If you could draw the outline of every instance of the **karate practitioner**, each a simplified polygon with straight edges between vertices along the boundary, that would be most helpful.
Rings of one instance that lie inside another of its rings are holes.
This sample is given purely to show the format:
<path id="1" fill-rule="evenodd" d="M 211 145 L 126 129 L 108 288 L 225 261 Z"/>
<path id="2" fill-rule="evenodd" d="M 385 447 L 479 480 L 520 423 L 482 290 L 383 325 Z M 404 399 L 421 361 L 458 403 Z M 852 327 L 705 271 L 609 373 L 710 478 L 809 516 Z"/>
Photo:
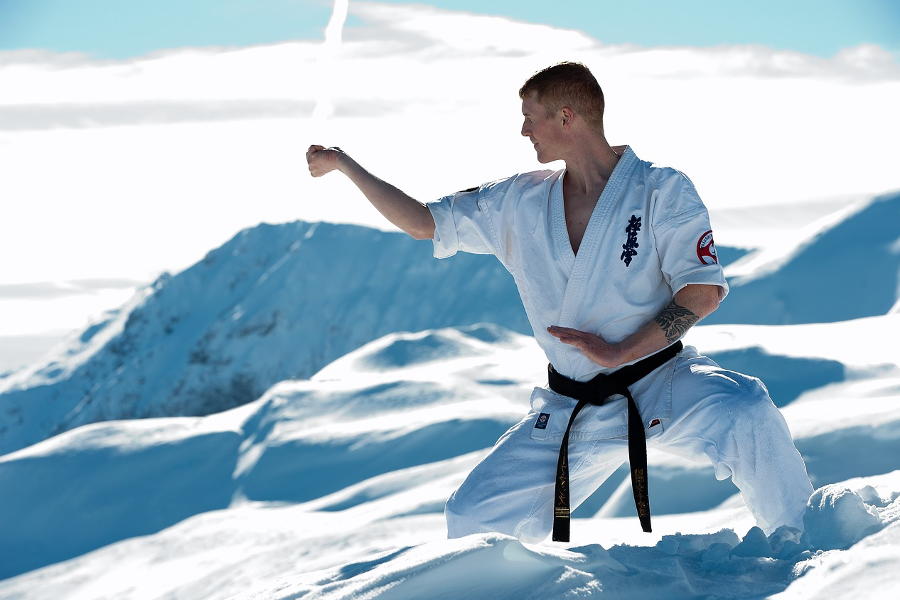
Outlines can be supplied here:
<path id="1" fill-rule="evenodd" d="M 417 240 L 432 239 L 435 258 L 451 257 L 458 251 L 493 254 L 513 276 L 537 341 L 548 357 L 548 386 L 533 388 L 530 412 L 506 432 L 448 500 L 445 510 L 449 538 L 480 532 L 503 532 L 533 543 L 547 539 L 569 541 L 569 514 L 626 460 L 630 463 L 635 501 L 643 530 L 651 531 L 646 474 L 646 445 L 713 464 L 717 480 L 731 477 L 760 527 L 768 534 L 783 524 L 803 530 L 802 516 L 813 488 L 785 421 L 759 378 L 725 369 L 679 340 L 692 325 L 715 310 L 730 290 L 716 256 L 708 213 L 691 181 L 680 171 L 640 159 L 629 145 L 610 147 L 603 130 L 604 97 L 598 82 L 583 64 L 563 62 L 535 73 L 520 89 L 523 118 L 521 133 L 533 143 L 539 163 L 563 160 L 565 168 L 517 174 L 423 204 L 369 173 L 337 147 L 310 146 L 306 156 L 313 177 L 337 169 L 350 178 L 385 217 Z"/>

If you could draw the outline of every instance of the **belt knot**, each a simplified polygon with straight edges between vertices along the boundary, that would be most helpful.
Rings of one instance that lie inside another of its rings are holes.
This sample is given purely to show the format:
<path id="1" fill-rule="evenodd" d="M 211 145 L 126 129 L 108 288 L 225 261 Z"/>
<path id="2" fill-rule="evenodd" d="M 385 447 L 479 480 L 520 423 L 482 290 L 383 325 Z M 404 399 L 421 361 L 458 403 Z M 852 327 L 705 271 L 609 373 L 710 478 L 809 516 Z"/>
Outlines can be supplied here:
<path id="1" fill-rule="evenodd" d="M 601 373 L 585 383 L 575 380 L 558 373 L 552 364 L 548 363 L 548 382 L 551 389 L 558 393 L 578 400 L 571 414 L 561 442 L 557 466 L 554 501 L 553 541 L 569 541 L 569 526 L 570 522 L 568 452 L 570 430 L 580 410 L 588 404 L 603 405 L 614 395 L 623 395 L 627 399 L 628 445 L 633 494 L 638 515 L 643 531 L 651 532 L 651 521 L 647 475 L 646 440 L 642 418 L 628 387 L 672 359 L 683 347 L 683 343 L 679 341 L 672 345 L 631 365 L 626 366 L 608 374 Z"/>

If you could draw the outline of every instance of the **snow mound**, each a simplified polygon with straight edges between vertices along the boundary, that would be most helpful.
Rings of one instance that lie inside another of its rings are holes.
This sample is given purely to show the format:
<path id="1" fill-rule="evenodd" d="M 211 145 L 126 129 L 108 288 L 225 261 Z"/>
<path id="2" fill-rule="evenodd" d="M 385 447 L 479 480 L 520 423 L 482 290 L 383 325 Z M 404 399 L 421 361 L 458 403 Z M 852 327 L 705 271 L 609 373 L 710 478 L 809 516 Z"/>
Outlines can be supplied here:
<path id="1" fill-rule="evenodd" d="M 840 599 L 895 600 L 900 581 L 900 522 L 894 522 L 882 530 L 863 539 L 847 550 L 824 552 L 797 564 L 794 568 L 795 573 L 800 576 L 792 582 L 784 592 L 772 596 L 770 600 L 831 600 Z"/>
<path id="2" fill-rule="evenodd" d="M 533 340 L 492 323 L 478 323 L 473 325 L 416 332 L 395 332 L 363 345 L 334 361 L 315 374 L 312 379 L 318 381 L 357 378 L 362 375 L 390 370 L 414 370 L 429 363 L 441 362 L 442 368 L 453 359 L 479 357 L 485 361 L 499 348 L 523 348 Z"/>
<path id="3" fill-rule="evenodd" d="M 671 535 L 666 535 L 654 546 L 663 553 L 671 555 L 694 555 L 698 553 L 707 551 L 712 545 L 722 544 L 732 548 L 738 545 L 740 540 L 736 533 L 730 529 L 725 529 L 709 534 L 686 534 L 678 533 Z"/>
<path id="4" fill-rule="evenodd" d="M 804 516 L 804 525 L 810 544 L 814 547 L 824 549 L 846 549 L 865 537 L 881 529 L 883 522 L 875 507 L 883 504 L 874 488 L 867 485 L 856 492 L 840 484 L 833 484 L 817 489 L 810 498 L 806 514 Z"/>
<path id="5" fill-rule="evenodd" d="M 777 361 L 770 357 L 787 357 L 795 359 L 810 359 L 806 365 L 792 360 L 786 370 L 797 375 L 801 380 L 810 379 L 807 388 L 858 375 L 884 365 L 900 368 L 900 356 L 894 342 L 900 334 L 900 313 L 837 322 L 775 326 L 767 325 L 709 325 L 702 321 L 703 325 L 691 328 L 685 338 L 685 343 L 693 344 L 704 353 L 711 356 L 724 355 L 726 360 L 732 360 L 738 350 L 749 351 L 742 354 L 752 362 L 735 363 L 737 368 L 746 364 L 755 369 L 761 367 L 770 374 L 761 377 L 765 382 L 771 374 L 777 375 Z M 844 373 L 839 377 L 815 375 L 816 370 L 831 371 L 835 362 L 843 366 Z M 758 365 L 754 358 L 762 359 Z"/>
<path id="6" fill-rule="evenodd" d="M 510 600 L 604 596 L 634 600 L 673 598 L 685 600 L 784 598 L 820 598 L 833 585 L 847 593 L 827 597 L 880 597 L 860 592 L 874 582 L 897 582 L 900 534 L 900 470 L 880 476 L 850 480 L 818 490 L 814 498 L 831 498 L 834 502 L 811 501 L 808 510 L 816 528 L 833 536 L 816 538 L 828 547 L 835 538 L 848 542 L 845 532 L 874 511 L 882 529 L 865 534 L 846 550 L 825 548 L 812 544 L 795 529 L 783 526 L 767 537 L 755 526 L 741 537 L 731 527 L 699 534 L 674 533 L 662 536 L 654 546 L 641 545 L 642 533 L 633 532 L 633 541 L 610 546 L 593 543 L 565 547 L 561 544 L 529 545 L 503 534 L 478 534 L 447 541 L 442 517 L 435 515 L 389 517 L 360 505 L 344 510 L 321 512 L 308 506 L 247 503 L 197 515 L 162 531 L 113 544 L 53 565 L 0 582 L 0 597 L 15 597 L 24 600 L 59 596 L 132 598 L 161 597 L 335 600 L 350 599 L 466 598 L 476 600 Z M 702 530 L 709 514 L 679 515 L 688 530 Z M 845 503 L 850 508 L 828 509 Z"/>
<path id="7" fill-rule="evenodd" d="M 225 509 L 236 501 L 309 502 L 333 495 L 320 512 L 358 506 L 387 518 L 398 514 L 443 513 L 443 503 L 471 466 L 466 454 L 489 448 L 526 410 L 532 384 L 527 377 L 543 368 L 545 359 L 532 338 L 490 325 L 477 326 L 431 330 L 415 334 L 393 334 L 353 353 L 328 372 L 341 373 L 341 365 L 369 362 L 398 339 L 408 343 L 414 356 L 418 342 L 427 348 L 436 339 L 453 349 L 455 358 L 436 367 L 418 361 L 407 367 L 376 369 L 331 379 L 280 381 L 254 402 L 205 417 L 174 417 L 109 421 L 81 426 L 0 457 L 0 490 L 17 490 L 16 494 L 0 494 L 0 515 L 24 515 L 16 519 L 0 519 L 0 579 L 75 556 L 129 537 L 154 533 L 198 513 Z M 489 383 L 477 383 L 477 377 L 493 377 Z M 499 383 L 499 373 L 514 379 Z"/>
<path id="8" fill-rule="evenodd" d="M 852 205 L 811 225 L 781 247 L 748 255 L 728 267 L 726 272 L 732 291 L 717 311 L 704 320 L 709 323 L 786 324 L 831 322 L 887 314 L 897 302 L 900 278 L 900 194 L 892 191 Z M 839 287 L 834 284 L 836 276 L 840 281 Z"/>
<path id="9" fill-rule="evenodd" d="M 536 373 L 544 374 L 545 358 L 532 338 L 487 324 L 389 335 L 364 346 L 329 365 L 309 380 L 279 382 L 254 402 L 215 415 L 117 421 L 85 425 L 0 458 L 0 488 L 18 492 L 0 496 L 0 514 L 22 514 L 24 518 L 0 520 L 0 564 L 0 576 L 10 576 L 74 557 L 130 537 L 153 534 L 200 513 L 227 509 L 239 502 L 293 502 L 316 514 L 360 515 L 390 521 L 417 514 L 443 518 L 443 504 L 481 455 L 526 412 Z M 900 413 L 896 407 L 900 378 L 878 374 L 808 392 L 784 409 L 816 487 L 857 475 L 873 475 L 897 468 L 895 448 L 900 448 Z M 663 519 L 707 510 L 705 525 L 731 526 L 745 521 L 722 516 L 736 490 L 730 480 L 717 481 L 708 463 L 696 463 L 650 448 L 650 479 L 663 485 L 650 485 L 653 511 Z M 628 519 L 625 538 L 614 538 L 609 525 L 634 511 L 626 465 L 576 509 L 575 517 L 597 514 L 602 518 L 583 521 L 587 532 L 592 521 L 605 524 L 591 539 L 624 540 L 635 523 Z M 450 349 L 453 358 L 362 370 L 360 365 L 377 363 L 399 339 L 416 356 L 416 343 Z M 804 338 L 828 339 L 833 323 L 819 336 L 810 325 Z M 707 562 L 721 550 L 711 550 Z"/>
<path id="10" fill-rule="evenodd" d="M 683 598 L 709 598 L 708 592 L 699 593 L 701 585 L 713 583 L 722 598 L 744 598 L 762 591 L 776 592 L 784 588 L 783 578 L 790 570 L 790 561 L 733 556 L 732 548 L 740 545 L 738 535 L 727 529 L 711 534 L 666 536 L 655 547 L 617 546 L 608 549 L 596 544 L 565 549 L 523 544 L 511 537 L 499 534 L 477 534 L 458 539 L 427 543 L 395 554 L 326 571 L 321 578 L 301 584 L 284 586 L 275 593 L 259 594 L 256 598 L 309 598 L 335 600 L 358 598 L 404 599 L 409 598 L 471 598 L 477 600 L 566 598 L 581 598 L 599 595 L 628 599 Z"/>
<path id="11" fill-rule="evenodd" d="M 622 544 L 607 549 L 597 544 L 566 548 L 529 545 L 499 534 L 477 534 L 454 540 L 425 544 L 384 560 L 366 562 L 350 570 L 330 571 L 317 581 L 284 589 L 272 598 L 308 597 L 334 600 L 364 597 L 392 598 L 437 597 L 495 600 L 502 598 L 574 598 L 603 594 L 618 598 L 643 599 L 666 597 L 689 598 L 755 598 L 784 591 L 801 573 L 811 580 L 817 576 L 815 563 L 836 547 L 847 548 L 879 532 L 890 521 L 900 518 L 895 501 L 900 494 L 900 471 L 880 479 L 890 481 L 893 489 L 886 499 L 871 485 L 855 480 L 821 488 L 810 499 L 806 521 L 809 536 L 784 525 L 767 537 L 759 527 L 751 527 L 742 539 L 729 527 L 712 533 L 664 535 L 653 547 Z"/>

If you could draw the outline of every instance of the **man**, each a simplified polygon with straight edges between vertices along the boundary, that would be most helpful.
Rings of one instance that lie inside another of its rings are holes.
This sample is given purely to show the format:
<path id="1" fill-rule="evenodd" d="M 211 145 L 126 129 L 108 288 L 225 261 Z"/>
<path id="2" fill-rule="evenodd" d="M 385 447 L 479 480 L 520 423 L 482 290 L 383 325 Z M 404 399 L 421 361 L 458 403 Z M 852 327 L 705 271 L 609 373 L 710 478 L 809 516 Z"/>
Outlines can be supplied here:
<path id="1" fill-rule="evenodd" d="M 803 530 L 802 516 L 812 489 L 803 460 L 795 448 L 788 427 L 759 379 L 722 368 L 679 340 L 692 325 L 716 309 L 729 290 L 716 256 L 708 214 L 689 178 L 675 169 L 657 166 L 638 158 L 630 146 L 610 147 L 603 132 L 604 93 L 589 70 L 580 63 L 563 62 L 535 73 L 519 90 L 524 120 L 521 133 L 533 143 L 540 163 L 563 160 L 566 168 L 519 174 L 456 193 L 425 206 L 372 175 L 338 149 L 312 145 L 307 154 L 311 175 L 320 176 L 335 168 L 347 175 L 386 218 L 416 239 L 433 239 L 435 258 L 449 257 L 459 251 L 494 254 L 514 277 L 536 339 L 549 358 L 548 386 L 533 389 L 529 414 L 507 431 L 449 499 L 445 509 L 449 538 L 490 531 L 506 533 L 528 542 L 540 542 L 553 532 L 553 540 L 568 541 L 569 514 L 628 458 L 636 504 L 643 530 L 651 531 L 646 474 L 646 444 L 691 458 L 712 461 L 718 480 L 731 476 L 759 525 L 768 535 L 783 524 Z"/>

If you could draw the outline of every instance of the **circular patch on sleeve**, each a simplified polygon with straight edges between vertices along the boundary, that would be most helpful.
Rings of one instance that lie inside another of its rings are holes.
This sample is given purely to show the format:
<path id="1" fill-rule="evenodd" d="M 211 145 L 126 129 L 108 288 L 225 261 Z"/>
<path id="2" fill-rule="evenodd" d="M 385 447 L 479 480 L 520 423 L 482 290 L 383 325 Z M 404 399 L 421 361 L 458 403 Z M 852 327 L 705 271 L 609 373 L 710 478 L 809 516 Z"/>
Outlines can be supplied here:
<path id="1" fill-rule="evenodd" d="M 702 264 L 714 264 L 718 262 L 711 229 L 700 236 L 697 242 L 697 254 L 698 258 Z"/>

